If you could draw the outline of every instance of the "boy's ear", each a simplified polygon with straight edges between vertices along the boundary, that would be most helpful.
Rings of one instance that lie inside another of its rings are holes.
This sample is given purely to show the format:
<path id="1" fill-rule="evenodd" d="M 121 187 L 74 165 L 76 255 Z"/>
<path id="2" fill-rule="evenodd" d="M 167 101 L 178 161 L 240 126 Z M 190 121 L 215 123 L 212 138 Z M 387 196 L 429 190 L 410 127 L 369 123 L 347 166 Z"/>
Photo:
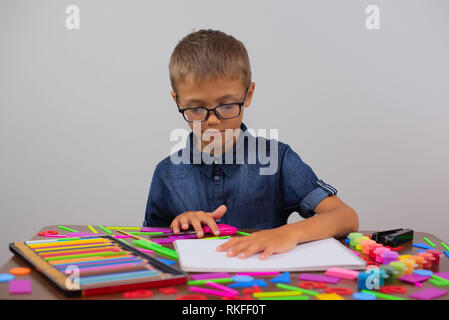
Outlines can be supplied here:
<path id="1" fill-rule="evenodd" d="M 171 91 L 171 94 L 174 101 L 176 104 L 176 93 L 173 91 Z"/>
<path id="2" fill-rule="evenodd" d="M 255 82 L 251 82 L 250 86 L 249 86 L 247 98 L 245 103 L 245 107 L 249 107 L 252 99 L 255 88 Z"/>

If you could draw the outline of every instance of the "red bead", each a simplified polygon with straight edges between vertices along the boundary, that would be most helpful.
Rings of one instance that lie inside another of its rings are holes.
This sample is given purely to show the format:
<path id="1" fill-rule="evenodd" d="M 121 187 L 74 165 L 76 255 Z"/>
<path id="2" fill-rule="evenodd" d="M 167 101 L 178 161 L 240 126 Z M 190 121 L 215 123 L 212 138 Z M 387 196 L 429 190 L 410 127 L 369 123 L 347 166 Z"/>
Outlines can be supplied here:
<path id="1" fill-rule="evenodd" d="M 384 286 L 380 288 L 381 293 L 392 294 L 397 293 L 395 294 L 405 293 L 407 292 L 407 288 L 406 288 L 402 286 Z"/>
<path id="2" fill-rule="evenodd" d="M 152 296 L 153 294 L 153 292 L 149 290 L 145 289 L 140 289 L 142 290 L 127 291 L 123 293 L 123 296 L 126 298 L 147 298 Z"/>
<path id="3" fill-rule="evenodd" d="M 316 289 L 327 288 L 327 286 L 326 284 L 322 282 L 308 281 L 302 281 L 297 285 L 301 288 L 306 289 Z"/>
<path id="4" fill-rule="evenodd" d="M 55 235 L 60 234 L 56 231 L 52 230 L 48 230 L 48 231 L 39 232 L 38 235 L 41 236 L 51 235 Z"/>
<path id="5" fill-rule="evenodd" d="M 250 294 L 257 292 L 262 292 L 262 291 L 259 286 L 255 285 L 251 288 L 247 288 L 243 289 L 243 294 L 247 295 Z"/>
<path id="6" fill-rule="evenodd" d="M 167 287 L 169 288 L 160 288 L 159 291 L 165 295 L 174 294 L 178 294 L 178 290 L 172 287 Z"/>
<path id="7" fill-rule="evenodd" d="M 353 290 L 349 288 L 339 287 L 328 287 L 330 288 L 326 288 L 325 291 L 327 293 L 335 293 L 341 295 L 351 295 L 353 294 Z"/>

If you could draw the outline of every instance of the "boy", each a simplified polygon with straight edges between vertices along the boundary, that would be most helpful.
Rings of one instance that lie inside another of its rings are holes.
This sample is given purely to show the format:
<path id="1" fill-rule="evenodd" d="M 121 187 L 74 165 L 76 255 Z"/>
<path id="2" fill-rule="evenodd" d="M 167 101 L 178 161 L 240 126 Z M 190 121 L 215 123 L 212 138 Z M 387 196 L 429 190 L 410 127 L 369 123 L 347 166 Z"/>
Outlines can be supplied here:
<path id="1" fill-rule="evenodd" d="M 251 71 L 247 51 L 241 42 L 223 32 L 211 30 L 199 30 L 188 35 L 178 43 L 171 56 L 169 67 L 171 84 L 173 89 L 171 93 L 179 111 L 192 129 L 185 148 L 177 153 L 185 161 L 177 162 L 170 156 L 161 161 L 156 167 L 150 188 L 145 217 L 144 226 L 170 226 L 175 234 L 193 227 L 199 238 L 203 236 L 202 225 L 208 225 L 215 234 L 219 234 L 216 222 L 223 223 L 242 228 L 267 229 L 255 232 L 248 236 L 232 238 L 216 249 L 227 252 L 227 256 L 244 258 L 261 252 L 260 259 L 265 259 L 274 253 L 280 253 L 292 249 L 299 243 L 331 237 L 339 237 L 358 230 L 358 218 L 356 212 L 336 196 L 336 189 L 318 179 L 312 170 L 287 144 L 252 136 L 242 122 L 244 109 L 249 107 L 254 93 L 255 83 L 251 81 Z M 275 166 L 277 170 L 272 174 L 261 174 L 261 169 L 267 167 L 259 161 L 251 163 L 252 155 L 266 153 L 276 156 Z M 306 219 L 295 223 L 287 224 L 288 216 L 293 212 L 297 212 Z M 243 162 L 236 161 L 243 151 Z M 210 156 L 213 161 L 206 161 L 204 155 Z M 247 147 L 257 145 L 256 149 Z M 225 158 L 233 160 L 230 164 Z"/>

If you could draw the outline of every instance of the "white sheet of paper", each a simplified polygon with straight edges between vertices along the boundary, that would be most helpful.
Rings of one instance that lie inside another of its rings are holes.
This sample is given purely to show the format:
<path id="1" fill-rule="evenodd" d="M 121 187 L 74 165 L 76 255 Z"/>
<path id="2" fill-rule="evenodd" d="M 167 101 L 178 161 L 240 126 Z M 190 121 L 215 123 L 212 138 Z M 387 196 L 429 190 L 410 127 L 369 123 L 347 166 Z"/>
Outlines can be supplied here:
<path id="1" fill-rule="evenodd" d="M 329 238 L 300 244 L 295 248 L 287 252 L 279 254 L 275 254 L 264 260 L 259 259 L 260 253 L 246 258 L 228 257 L 225 252 L 218 252 L 216 248 L 228 240 L 224 239 L 201 240 L 197 239 L 190 239 L 176 240 L 174 243 L 175 248 L 178 253 L 180 266 L 184 271 L 191 272 L 252 272 L 275 271 L 321 271 L 326 270 L 332 267 L 338 267 L 359 270 L 365 269 L 366 263 L 337 240 L 333 238 Z"/>

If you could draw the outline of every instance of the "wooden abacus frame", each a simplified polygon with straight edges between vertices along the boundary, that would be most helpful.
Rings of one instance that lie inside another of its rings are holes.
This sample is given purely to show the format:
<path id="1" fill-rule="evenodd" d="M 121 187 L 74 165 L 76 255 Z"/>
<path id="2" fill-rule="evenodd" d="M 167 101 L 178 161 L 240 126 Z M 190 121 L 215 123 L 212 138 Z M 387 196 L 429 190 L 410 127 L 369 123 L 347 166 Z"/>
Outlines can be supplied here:
<path id="1" fill-rule="evenodd" d="M 187 273 L 175 267 L 158 260 L 154 257 L 138 250 L 129 244 L 122 242 L 110 235 L 95 235 L 97 236 L 81 237 L 81 239 L 100 238 L 110 240 L 118 245 L 123 249 L 145 260 L 157 270 L 170 275 L 166 278 L 162 276 L 157 279 L 148 281 L 148 279 L 134 279 L 134 282 L 126 281 L 122 284 L 116 284 L 108 286 L 102 285 L 97 287 L 86 289 L 67 288 L 66 281 L 70 275 L 61 272 L 56 268 L 50 264 L 35 252 L 24 242 L 14 242 L 9 244 L 9 249 L 16 255 L 20 257 L 33 268 L 37 270 L 61 290 L 63 291 L 66 296 L 73 297 L 77 297 L 81 296 L 85 297 L 95 295 L 120 292 L 125 291 L 172 285 L 187 283 Z"/>

